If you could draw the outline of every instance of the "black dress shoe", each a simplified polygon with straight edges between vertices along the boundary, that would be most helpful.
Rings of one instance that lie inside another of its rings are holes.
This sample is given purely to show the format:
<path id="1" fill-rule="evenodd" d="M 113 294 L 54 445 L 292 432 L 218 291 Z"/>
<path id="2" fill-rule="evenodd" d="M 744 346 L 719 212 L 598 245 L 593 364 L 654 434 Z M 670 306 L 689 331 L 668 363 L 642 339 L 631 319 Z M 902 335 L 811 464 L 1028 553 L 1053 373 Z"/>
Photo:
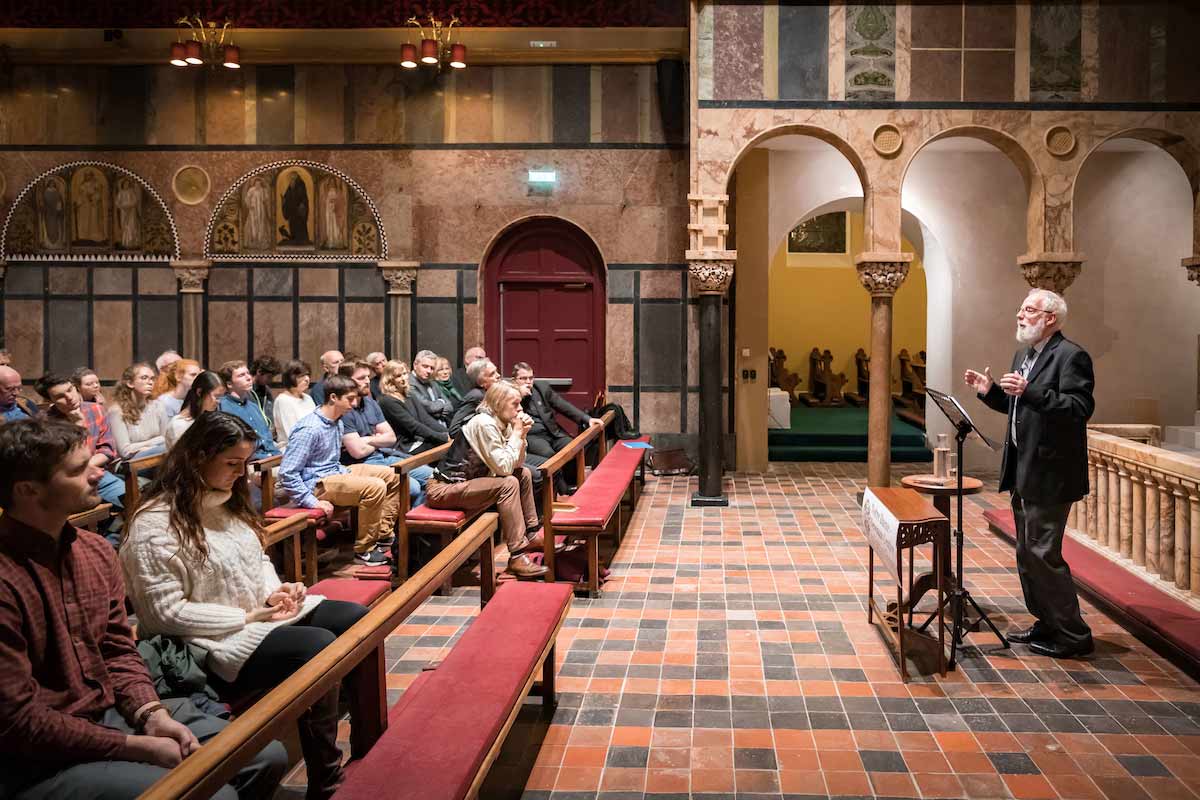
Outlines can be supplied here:
<path id="1" fill-rule="evenodd" d="M 1029 628 L 1024 630 L 1018 630 L 1005 633 L 1005 637 L 1011 642 L 1026 644 L 1036 641 L 1043 641 L 1049 638 L 1049 631 L 1039 622 L 1035 622 L 1035 624 Z"/>
<path id="2" fill-rule="evenodd" d="M 1065 645 L 1055 642 L 1034 640 L 1028 643 L 1029 649 L 1034 653 L 1059 659 L 1083 657 L 1093 652 L 1094 644 L 1090 639 L 1082 645 L 1072 646 Z"/>

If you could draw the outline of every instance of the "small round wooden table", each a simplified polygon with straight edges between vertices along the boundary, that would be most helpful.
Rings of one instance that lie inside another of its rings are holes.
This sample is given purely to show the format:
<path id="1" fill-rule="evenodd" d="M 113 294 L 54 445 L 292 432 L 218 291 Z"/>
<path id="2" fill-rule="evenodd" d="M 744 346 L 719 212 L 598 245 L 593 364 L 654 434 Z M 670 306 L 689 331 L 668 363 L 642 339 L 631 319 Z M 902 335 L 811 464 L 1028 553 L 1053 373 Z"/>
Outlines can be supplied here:
<path id="1" fill-rule="evenodd" d="M 932 497 L 935 508 L 951 520 L 951 502 L 957 492 L 956 481 L 943 484 L 932 474 L 903 476 L 900 483 L 905 487 Z M 936 589 L 937 582 L 933 572 L 920 574 L 913 582 L 910 595 L 901 608 L 906 612 L 916 607 L 926 592 Z M 953 534 L 947 538 L 939 560 L 946 570 L 946 579 L 945 586 L 953 588 L 956 584 L 951 549 Z M 983 485 L 981 480 L 970 476 L 963 476 L 963 495 L 980 493 Z"/>

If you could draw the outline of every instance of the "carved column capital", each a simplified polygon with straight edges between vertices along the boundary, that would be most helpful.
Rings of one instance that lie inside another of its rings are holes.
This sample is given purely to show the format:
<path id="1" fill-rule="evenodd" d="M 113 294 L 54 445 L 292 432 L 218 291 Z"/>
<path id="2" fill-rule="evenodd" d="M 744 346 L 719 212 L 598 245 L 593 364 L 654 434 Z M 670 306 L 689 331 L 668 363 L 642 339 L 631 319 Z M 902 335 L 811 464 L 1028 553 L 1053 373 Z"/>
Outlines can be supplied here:
<path id="1" fill-rule="evenodd" d="M 170 261 L 170 264 L 179 283 L 181 294 L 195 294 L 204 293 L 204 282 L 209 276 L 209 272 L 212 264 L 211 260 L 199 259 L 182 259 Z"/>
<path id="2" fill-rule="evenodd" d="M 1085 257 L 1080 253 L 1038 253 L 1022 255 L 1018 259 L 1018 264 L 1026 281 L 1032 288 L 1049 290 L 1062 295 L 1080 273 Z"/>
<path id="3" fill-rule="evenodd" d="M 388 295 L 413 295 L 413 288 L 420 262 L 416 261 L 385 260 L 376 262 L 383 278 L 388 283 Z"/>
<path id="4" fill-rule="evenodd" d="M 737 256 L 736 251 L 716 250 L 687 251 L 688 270 L 692 281 L 693 291 L 700 295 L 724 295 L 728 292 L 733 276 Z"/>
<path id="5" fill-rule="evenodd" d="M 873 297 L 892 297 L 906 279 L 913 257 L 913 253 L 862 253 L 854 258 L 858 277 L 861 283 Z"/>
<path id="6" fill-rule="evenodd" d="M 1185 269 L 1187 274 L 1187 280 L 1196 284 L 1200 288 L 1200 256 L 1194 256 L 1180 260 L 1182 265 Z M 0 266 L 0 276 L 4 270 Z"/>

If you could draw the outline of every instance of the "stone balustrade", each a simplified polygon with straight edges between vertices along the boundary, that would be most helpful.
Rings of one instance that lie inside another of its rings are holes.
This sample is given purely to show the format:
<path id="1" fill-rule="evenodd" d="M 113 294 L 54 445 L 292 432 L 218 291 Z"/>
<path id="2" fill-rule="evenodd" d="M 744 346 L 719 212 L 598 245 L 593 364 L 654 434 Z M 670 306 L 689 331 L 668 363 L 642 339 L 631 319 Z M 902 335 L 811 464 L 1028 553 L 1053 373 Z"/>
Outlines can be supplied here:
<path id="1" fill-rule="evenodd" d="M 1067 527 L 1080 536 L 1091 540 L 1096 546 L 1149 579 L 1163 582 L 1200 605 L 1200 459 L 1146 444 L 1160 440 L 1157 431 L 1143 430 L 1155 426 L 1094 426 L 1088 431 L 1088 465 L 1091 493 L 1072 507 Z"/>

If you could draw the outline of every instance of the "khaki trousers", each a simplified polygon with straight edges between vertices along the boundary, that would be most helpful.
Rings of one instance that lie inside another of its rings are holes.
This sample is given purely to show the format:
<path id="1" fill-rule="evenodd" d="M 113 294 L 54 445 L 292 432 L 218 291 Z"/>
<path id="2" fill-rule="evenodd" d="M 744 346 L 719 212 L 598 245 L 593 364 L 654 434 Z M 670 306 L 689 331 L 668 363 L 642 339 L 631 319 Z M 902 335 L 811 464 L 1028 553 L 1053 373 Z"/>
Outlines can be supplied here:
<path id="1" fill-rule="evenodd" d="M 512 476 L 479 478 L 457 483 L 447 483 L 432 479 L 426 484 L 426 504 L 432 508 L 444 510 L 460 510 L 469 515 L 482 511 L 494 505 L 499 512 L 501 533 L 506 545 L 511 549 L 521 544 L 525 538 L 526 530 L 534 528 L 538 525 L 535 502 L 532 489 L 532 474 L 528 468 L 520 467 Z"/>
<path id="2" fill-rule="evenodd" d="M 313 494 L 319 499 L 328 501 L 336 506 L 356 506 L 358 510 L 358 528 L 354 545 L 356 553 L 364 553 L 373 549 L 380 540 L 390 538 L 393 534 L 399 509 L 401 485 L 407 490 L 407 484 L 402 484 L 397 474 L 392 468 L 378 465 L 356 464 L 348 466 L 349 474 L 331 475 L 319 480 Z"/>

